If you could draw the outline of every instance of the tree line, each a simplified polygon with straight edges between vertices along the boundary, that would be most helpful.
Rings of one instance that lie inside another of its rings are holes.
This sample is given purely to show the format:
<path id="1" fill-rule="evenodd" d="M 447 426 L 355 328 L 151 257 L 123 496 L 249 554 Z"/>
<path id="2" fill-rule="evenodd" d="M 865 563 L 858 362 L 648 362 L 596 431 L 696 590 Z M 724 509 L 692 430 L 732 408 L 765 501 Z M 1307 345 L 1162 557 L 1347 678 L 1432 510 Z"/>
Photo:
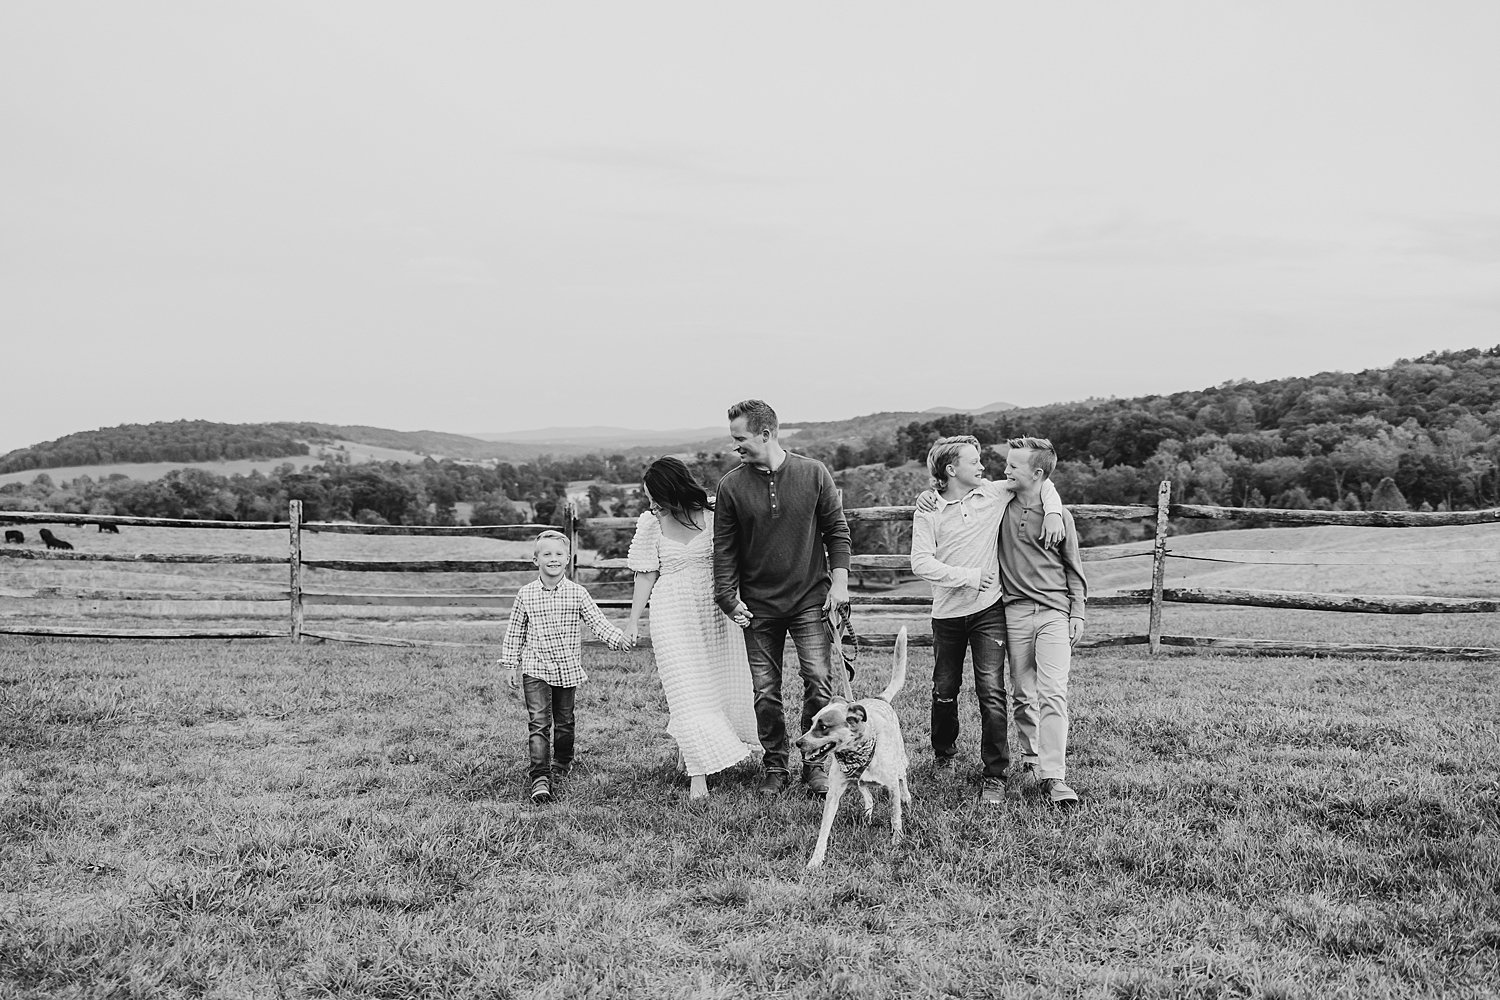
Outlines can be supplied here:
<path id="1" fill-rule="evenodd" d="M 851 506 L 907 503 L 926 482 L 921 464 L 936 437 L 969 433 L 988 445 L 1026 434 L 1051 438 L 1060 453 L 1056 484 L 1070 503 L 1154 503 L 1159 481 L 1173 481 L 1173 501 L 1247 507 L 1350 509 L 1459 509 L 1500 506 L 1500 348 L 1435 353 L 1380 369 L 1254 383 L 1240 380 L 1198 391 L 1124 399 L 1094 400 L 983 415 L 950 414 L 873 433 L 865 438 L 819 438 L 814 427 L 788 438 L 788 446 L 832 466 Z M 305 518 L 413 524 L 455 524 L 458 503 L 474 504 L 472 524 L 521 523 L 517 504 L 528 503 L 541 523 L 559 523 L 568 482 L 592 481 L 583 514 L 638 515 L 643 500 L 634 489 L 652 455 L 636 452 L 478 464 L 447 459 L 350 465 L 341 456 L 303 470 L 287 463 L 267 473 L 225 476 L 190 467 L 149 482 L 118 476 L 58 483 L 42 472 L 31 483 L 0 486 L 0 508 L 222 520 L 285 519 L 288 499 L 302 500 Z M 182 420 L 171 425 L 127 425 L 138 428 L 172 428 L 180 443 L 201 432 L 203 448 L 274 448 L 307 445 L 261 433 L 316 429 L 313 425 L 224 425 Z M 738 460 L 726 448 L 683 457 L 709 488 Z M 988 460 L 995 475 L 1002 459 L 993 451 Z"/>
<path id="2" fill-rule="evenodd" d="M 891 467 L 924 459 L 933 439 L 970 433 L 987 445 L 1025 434 L 1050 438 L 1059 451 L 1058 486 L 1071 503 L 1154 503 L 1159 481 L 1173 481 L 1173 501 L 1247 507 L 1355 509 L 1469 509 L 1500 505 L 1500 347 L 1436 353 L 1359 373 L 1337 372 L 1257 383 L 1238 381 L 1199 391 L 1126 399 L 1094 400 L 975 416 L 961 413 L 908 423 L 879 441 L 807 443 L 803 448 L 837 469 L 876 461 Z"/>
<path id="3" fill-rule="evenodd" d="M 461 502 L 474 504 L 471 524 L 510 524 L 526 522 L 515 501 L 526 500 L 543 523 L 560 523 L 568 469 L 548 464 L 486 466 L 430 459 L 417 463 L 382 462 L 353 465 L 333 461 L 301 469 L 288 462 L 270 471 L 224 476 L 202 468 L 184 468 L 148 482 L 117 475 L 97 480 L 84 476 L 57 484 L 44 472 L 27 484 L 13 483 L 0 488 L 0 509 L 21 509 L 109 515 L 240 521 L 285 521 L 290 500 L 301 500 L 306 520 L 449 525 L 456 523 L 456 505 Z"/>

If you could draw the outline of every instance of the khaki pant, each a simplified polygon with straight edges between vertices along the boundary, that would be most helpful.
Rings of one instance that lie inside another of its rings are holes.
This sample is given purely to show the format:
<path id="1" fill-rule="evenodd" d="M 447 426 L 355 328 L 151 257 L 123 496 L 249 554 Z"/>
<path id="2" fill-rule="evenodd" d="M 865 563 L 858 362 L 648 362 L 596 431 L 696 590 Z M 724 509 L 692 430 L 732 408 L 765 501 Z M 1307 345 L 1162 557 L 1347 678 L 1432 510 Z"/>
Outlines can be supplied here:
<path id="1" fill-rule="evenodd" d="M 1021 600 L 1005 604 L 1007 646 L 1010 663 L 1013 711 L 1021 764 L 1032 763 L 1038 779 L 1065 779 L 1068 727 L 1067 688 L 1071 656 L 1068 615 L 1030 600 Z"/>

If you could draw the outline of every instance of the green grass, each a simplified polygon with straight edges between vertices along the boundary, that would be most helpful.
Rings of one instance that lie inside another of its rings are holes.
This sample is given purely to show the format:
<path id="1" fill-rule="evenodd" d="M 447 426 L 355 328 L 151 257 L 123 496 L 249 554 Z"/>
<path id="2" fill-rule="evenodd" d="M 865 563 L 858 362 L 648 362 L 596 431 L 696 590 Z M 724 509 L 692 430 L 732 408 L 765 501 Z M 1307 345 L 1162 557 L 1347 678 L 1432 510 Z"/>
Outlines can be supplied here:
<path id="1" fill-rule="evenodd" d="M 689 804 L 664 731 L 665 712 L 648 653 L 586 653 L 592 678 L 579 698 L 581 760 L 566 795 L 541 809 L 522 799 L 524 711 L 487 661 L 493 652 L 218 642 L 143 643 L 0 639 L 0 995 L 23 997 L 163 996 L 414 997 L 1329 997 L 1492 996 L 1500 971 L 1500 749 L 1500 667 L 1490 664 L 1263 659 L 1087 651 L 1074 664 L 1071 778 L 1088 802 L 1074 814 L 1054 814 L 1036 798 L 993 811 L 976 805 L 976 707 L 965 692 L 964 768 L 938 776 L 925 755 L 928 650 L 916 650 L 900 707 L 914 764 L 907 843 L 892 849 L 885 827 L 864 828 L 847 800 L 824 870 L 805 873 L 820 806 L 796 794 L 764 804 L 752 795 L 753 765 L 714 778 L 708 804 Z M 885 671 L 871 662 L 860 687 L 876 687 Z"/>

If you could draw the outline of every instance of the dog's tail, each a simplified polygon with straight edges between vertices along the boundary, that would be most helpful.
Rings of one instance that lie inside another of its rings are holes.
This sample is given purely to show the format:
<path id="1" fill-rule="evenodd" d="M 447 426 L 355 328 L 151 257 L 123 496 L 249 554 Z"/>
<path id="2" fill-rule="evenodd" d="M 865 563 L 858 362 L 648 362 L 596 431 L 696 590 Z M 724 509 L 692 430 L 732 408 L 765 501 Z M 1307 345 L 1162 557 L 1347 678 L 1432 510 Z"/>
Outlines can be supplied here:
<path id="1" fill-rule="evenodd" d="M 903 687 L 906 675 L 907 651 L 907 629 L 903 626 L 900 630 L 896 640 L 894 658 L 891 680 L 878 697 L 889 703 Z"/>

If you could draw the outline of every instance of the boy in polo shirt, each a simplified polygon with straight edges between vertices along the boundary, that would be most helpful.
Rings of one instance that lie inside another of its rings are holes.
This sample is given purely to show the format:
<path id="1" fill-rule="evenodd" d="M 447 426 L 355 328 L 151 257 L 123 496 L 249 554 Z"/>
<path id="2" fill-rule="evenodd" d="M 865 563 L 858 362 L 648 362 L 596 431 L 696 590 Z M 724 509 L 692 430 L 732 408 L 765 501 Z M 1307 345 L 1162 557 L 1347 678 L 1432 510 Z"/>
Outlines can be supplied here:
<path id="1" fill-rule="evenodd" d="M 985 480 L 979 440 L 971 435 L 942 438 L 929 449 L 928 469 L 938 493 L 923 493 L 914 516 L 911 550 L 912 572 L 932 584 L 934 659 L 931 717 L 931 745 L 939 766 L 948 764 L 956 754 L 959 729 L 957 701 L 962 685 L 965 650 L 972 650 L 975 689 L 981 713 L 981 802 L 994 805 L 1004 802 L 1010 754 L 1004 673 L 1006 634 L 997 542 L 1002 515 L 1013 497 L 1009 483 Z M 1053 546 L 1063 538 L 1063 506 L 1055 488 L 1048 480 L 1041 492 L 1046 514 L 1040 543 Z"/>
<path id="2" fill-rule="evenodd" d="M 536 804 L 552 801 L 551 777 L 565 778 L 574 756 L 575 690 L 588 677 L 581 667 L 581 622 L 586 622 L 611 649 L 626 649 L 632 645 L 620 629 L 609 623 L 584 587 L 564 578 L 571 547 L 568 538 L 553 529 L 538 534 L 533 550 L 540 577 L 519 589 L 506 630 L 499 662 L 507 668 L 506 685 L 516 691 L 518 671 L 529 718 L 530 798 Z"/>
<path id="3" fill-rule="evenodd" d="M 1068 728 L 1067 690 L 1072 648 L 1082 635 L 1085 623 L 1086 582 L 1082 569 L 1076 530 L 1070 512 L 1064 511 L 1065 540 L 1057 550 L 1043 547 L 1034 536 L 1044 490 L 1058 461 L 1050 440 L 1025 436 L 1010 440 L 1004 475 L 1016 496 L 1003 513 L 999 535 L 1000 578 L 1013 686 L 1013 701 L 1024 766 L 1034 770 L 1051 804 L 1062 809 L 1077 804 L 1079 796 L 1065 781 Z"/>

